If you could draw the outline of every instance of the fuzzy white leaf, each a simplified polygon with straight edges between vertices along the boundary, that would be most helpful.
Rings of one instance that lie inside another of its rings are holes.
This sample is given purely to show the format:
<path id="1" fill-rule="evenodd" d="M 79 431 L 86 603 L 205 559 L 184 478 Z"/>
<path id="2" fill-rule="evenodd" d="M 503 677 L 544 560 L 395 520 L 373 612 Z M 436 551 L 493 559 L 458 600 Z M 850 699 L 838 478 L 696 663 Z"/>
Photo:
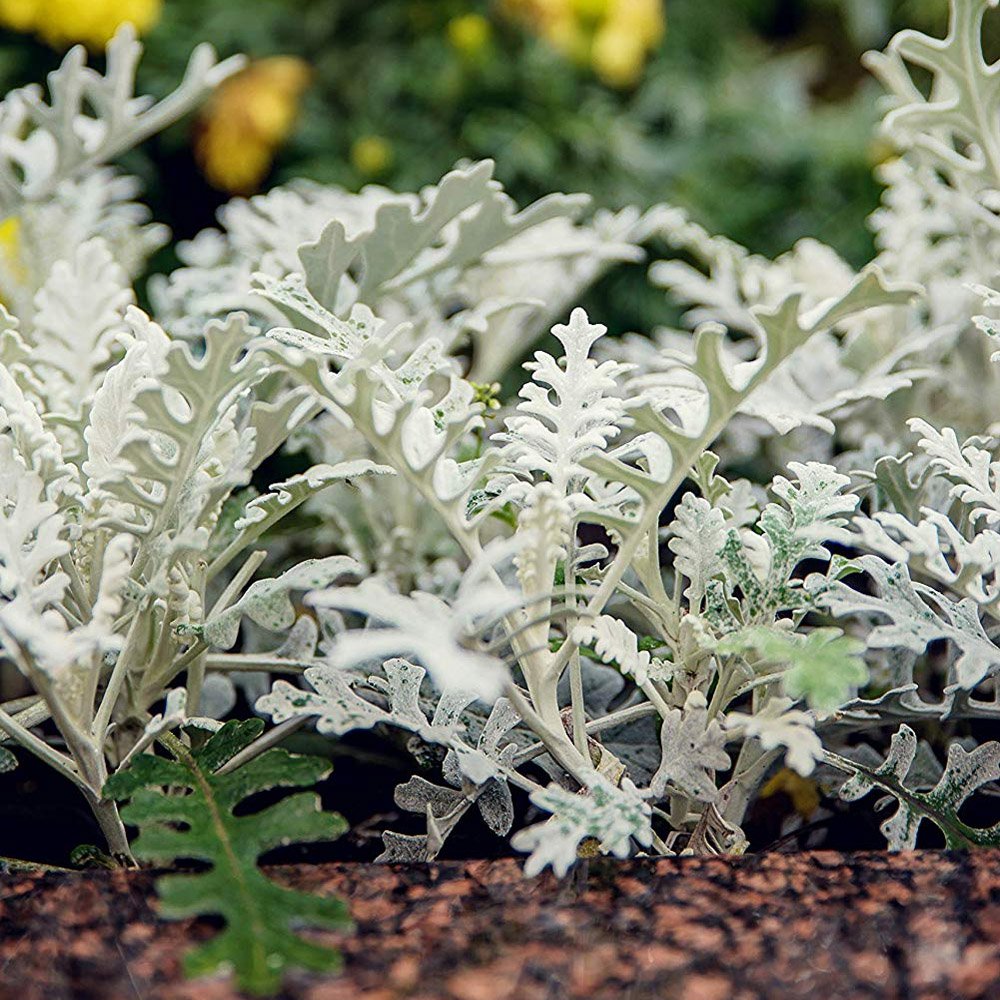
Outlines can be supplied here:
<path id="1" fill-rule="evenodd" d="M 502 588 L 482 587 L 462 601 L 461 596 L 450 606 L 436 596 L 418 591 L 406 596 L 392 592 L 378 579 L 368 578 L 356 587 L 331 589 L 308 594 L 306 600 L 313 607 L 354 611 L 369 618 L 372 628 L 343 632 L 335 639 L 329 661 L 336 667 L 351 667 L 392 656 L 412 656 L 427 669 L 436 685 L 443 690 L 456 689 L 473 692 L 487 701 L 493 701 L 498 696 L 507 672 L 501 659 L 475 648 L 474 637 L 478 622 L 486 613 L 494 620 L 506 605 L 512 606 L 510 593 Z"/>
<path id="2" fill-rule="evenodd" d="M 889 753 L 883 763 L 873 768 L 855 766 L 853 776 L 840 787 L 839 796 L 848 801 L 856 801 L 875 789 L 888 792 L 898 803 L 898 810 L 881 824 L 881 829 L 891 851 L 915 849 L 920 824 L 928 818 L 943 832 L 948 847 L 954 849 L 975 846 L 997 846 L 1000 842 L 1000 824 L 984 829 L 969 827 L 959 817 L 959 812 L 967 799 L 979 789 L 1000 780 L 1000 743 L 988 742 L 968 753 L 957 741 L 949 746 L 947 763 L 936 785 L 927 792 L 912 788 L 914 763 L 917 752 L 917 739 L 912 729 L 904 725 L 893 735 Z M 850 768 L 851 762 L 841 761 Z"/>
<path id="3" fill-rule="evenodd" d="M 69 416 L 76 415 L 95 389 L 95 379 L 110 358 L 114 342 L 124 330 L 123 319 L 125 309 L 134 303 L 134 296 L 127 276 L 103 240 L 95 239 L 82 244 L 70 258 L 56 262 L 36 298 L 34 321 L 30 336 L 34 370 L 41 372 L 48 409 Z"/>
<path id="4" fill-rule="evenodd" d="M 241 619 L 245 615 L 257 624 L 270 631 L 283 631 L 292 627 L 297 616 L 289 595 L 293 591 L 310 591 L 326 585 L 343 576 L 358 575 L 362 569 L 356 561 L 346 556 L 333 556 L 327 558 L 306 560 L 286 571 L 276 578 L 258 580 L 250 586 L 239 600 L 199 626 L 189 628 L 199 633 L 214 648 L 229 649 L 235 644 Z"/>
<path id="5" fill-rule="evenodd" d="M 731 761 L 724 749 L 725 735 L 717 720 L 708 720 L 707 701 L 699 692 L 690 692 L 683 707 L 672 709 L 664 716 L 660 732 L 661 750 L 661 762 L 650 783 L 649 796 L 655 800 L 661 799 L 667 794 L 669 786 L 700 801 L 712 803 L 718 795 L 712 772 L 729 768 Z"/>
<path id="6" fill-rule="evenodd" d="M 589 356 L 595 341 L 606 333 L 606 327 L 590 323 L 583 309 L 575 309 L 566 325 L 555 326 L 551 332 L 562 343 L 565 353 L 561 363 L 548 354 L 536 352 L 534 361 L 524 366 L 532 374 L 532 380 L 521 389 L 516 415 L 506 419 L 506 431 L 493 437 L 504 444 L 503 461 L 524 474 L 545 476 L 562 497 L 579 491 L 590 474 L 581 463 L 587 456 L 604 450 L 609 442 L 620 433 L 623 408 L 621 400 L 613 395 L 617 379 L 629 367 L 613 361 L 598 362 Z"/>
<path id="7" fill-rule="evenodd" d="M 579 626 L 574 635 L 577 641 L 583 643 L 593 643 L 595 651 L 604 663 L 614 662 L 622 673 L 633 678 L 637 685 L 642 686 L 650 680 L 667 680 L 670 675 L 670 669 L 659 660 L 653 658 L 649 652 L 638 648 L 638 637 L 624 622 L 608 615 L 600 615 L 590 623 Z"/>
<path id="8" fill-rule="evenodd" d="M 865 614 L 888 618 L 891 623 L 874 626 L 867 638 L 868 645 L 874 648 L 903 647 L 919 654 L 935 639 L 945 639 L 954 643 L 959 653 L 954 669 L 956 682 L 963 688 L 972 689 L 1000 666 L 1000 649 L 990 640 L 981 623 L 977 605 L 970 599 L 955 601 L 923 584 L 913 582 L 905 564 L 890 565 L 875 556 L 865 555 L 857 561 L 874 582 L 877 596 L 865 594 L 837 582 L 830 589 L 815 580 L 814 586 L 819 587 L 823 602 L 837 615 Z"/>
<path id="9" fill-rule="evenodd" d="M 525 874 L 532 878 L 550 865 L 557 876 L 564 876 L 577 860 L 579 843 L 587 839 L 597 840 L 600 851 L 622 858 L 629 856 L 633 840 L 646 848 L 652 843 L 651 810 L 628 779 L 619 788 L 595 771 L 590 777 L 586 789 L 577 794 L 553 784 L 531 796 L 533 804 L 553 814 L 547 821 L 519 831 L 510 841 L 515 849 L 531 853 L 525 865 Z"/>
<path id="10" fill-rule="evenodd" d="M 791 709 L 792 701 L 787 698 L 777 697 L 769 700 L 763 708 L 753 714 L 738 712 L 728 712 L 725 721 L 726 731 L 737 733 L 747 738 L 757 738 L 764 750 L 772 750 L 779 747 L 785 747 L 785 765 L 803 776 L 809 776 L 814 770 L 817 762 L 823 759 L 822 743 L 814 731 L 815 719 L 810 713 Z"/>
<path id="11" fill-rule="evenodd" d="M 923 420 L 915 418 L 908 422 L 911 430 L 922 435 L 918 446 L 931 459 L 932 465 L 941 470 L 953 483 L 953 495 L 970 508 L 970 517 L 974 523 L 981 519 L 991 526 L 1000 525 L 1000 463 L 976 441 L 960 443 L 951 427 L 939 431 Z"/>
<path id="12" fill-rule="evenodd" d="M 723 568 L 720 553 L 726 538 L 725 516 L 722 510 L 714 507 L 706 500 L 691 493 L 686 493 L 675 511 L 675 520 L 667 527 L 671 537 L 667 547 L 675 554 L 675 571 L 684 575 L 690 581 L 683 595 L 693 604 L 704 595 L 706 583 Z"/>

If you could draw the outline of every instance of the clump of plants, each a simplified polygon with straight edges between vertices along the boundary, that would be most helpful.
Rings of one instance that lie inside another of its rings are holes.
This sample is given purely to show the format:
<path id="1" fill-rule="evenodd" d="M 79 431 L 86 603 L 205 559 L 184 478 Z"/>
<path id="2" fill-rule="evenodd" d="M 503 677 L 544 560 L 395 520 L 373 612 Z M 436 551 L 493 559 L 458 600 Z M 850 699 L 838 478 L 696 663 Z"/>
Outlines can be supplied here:
<path id="1" fill-rule="evenodd" d="M 820 782 L 847 802 L 879 794 L 889 848 L 912 848 L 926 822 L 953 848 L 1000 843 L 1000 827 L 972 823 L 965 802 L 998 789 L 1000 744 L 981 738 L 999 720 L 1000 466 L 994 432 L 999 293 L 992 291 L 1000 202 L 1000 100 L 979 39 L 986 0 L 955 0 L 945 40 L 906 31 L 870 63 L 888 89 L 883 129 L 900 153 L 884 170 L 885 202 L 873 220 L 879 256 L 857 275 L 825 246 L 805 240 L 772 262 L 707 233 L 674 208 L 588 214 L 586 197 L 554 195 L 519 210 L 494 179 L 490 162 L 463 164 L 416 195 L 293 184 L 223 208 L 219 227 L 178 248 L 183 266 L 148 286 L 148 310 L 138 308 L 133 282 L 165 235 L 136 201 L 137 184 L 106 164 L 192 106 L 235 67 L 199 49 L 179 90 L 158 105 L 132 94 L 139 45 L 127 30 L 110 43 L 105 76 L 72 50 L 48 89 L 12 92 L 0 107 L 0 180 L 4 241 L 0 271 L 0 635 L 5 670 L 22 688 L 0 707 L 6 767 L 25 751 L 45 760 L 86 796 L 115 858 L 202 862 L 198 870 L 163 880 L 166 913 L 248 913 L 190 959 L 194 973 L 233 966 L 247 989 L 271 990 L 287 965 L 328 966 L 332 955 L 294 934 L 296 924 L 341 925 L 342 905 L 287 893 L 260 872 L 256 861 L 275 845 L 333 838 L 343 827 L 310 790 L 330 768 L 279 746 L 298 727 L 335 739 L 355 730 L 402 733 L 415 764 L 394 797 L 422 826 L 385 832 L 382 861 L 431 861 L 460 822 L 481 822 L 527 855 L 526 872 L 567 871 L 582 854 L 741 853 L 748 811 L 777 771 Z M 649 277 L 686 308 L 685 326 L 615 338 L 574 303 L 615 262 L 640 259 L 651 233 L 677 246 L 678 258 L 652 264 Z M 233 810 L 252 793 L 304 788 L 250 816 Z M 274 483 L 263 478 L 279 451 L 303 470 Z M 231 718 L 238 694 L 257 717 Z"/>

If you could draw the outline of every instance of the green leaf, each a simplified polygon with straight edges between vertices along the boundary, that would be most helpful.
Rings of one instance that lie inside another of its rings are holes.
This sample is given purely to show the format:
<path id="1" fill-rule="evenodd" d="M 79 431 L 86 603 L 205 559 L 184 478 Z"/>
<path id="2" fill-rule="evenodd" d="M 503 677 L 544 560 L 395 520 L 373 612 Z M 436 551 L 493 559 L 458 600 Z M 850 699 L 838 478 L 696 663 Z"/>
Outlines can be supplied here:
<path id="1" fill-rule="evenodd" d="M 173 737 L 166 741 L 176 759 L 143 755 L 107 781 L 103 794 L 108 798 L 132 800 L 121 812 L 125 822 L 142 828 L 132 848 L 137 858 L 158 864 L 175 864 L 182 859 L 208 863 L 207 870 L 163 876 L 157 883 L 162 915 L 172 919 L 216 914 L 226 925 L 220 934 L 187 954 L 184 968 L 191 977 L 231 968 L 240 989 L 256 995 L 271 995 L 280 988 L 284 971 L 294 966 L 324 972 L 339 967 L 340 953 L 301 938 L 294 930 L 300 925 L 334 930 L 350 926 L 346 905 L 339 899 L 306 894 L 278 886 L 257 867 L 260 855 L 279 846 L 336 839 L 347 828 L 342 816 L 321 811 L 317 794 L 302 791 L 253 813 L 235 816 L 234 809 L 250 795 L 276 788 L 298 788 L 312 785 L 330 773 L 328 762 L 272 748 L 227 774 L 217 771 L 258 736 L 264 727 L 260 720 L 230 721 L 201 748 L 192 752 Z"/>
<path id="2" fill-rule="evenodd" d="M 868 670 L 862 657 L 865 645 L 834 628 L 820 628 L 803 635 L 761 626 L 747 629 L 727 637 L 718 644 L 719 653 L 753 653 L 766 663 L 784 667 L 783 688 L 791 698 L 804 698 L 812 709 L 826 711 L 837 708 L 849 699 L 852 689 L 867 682 Z"/>

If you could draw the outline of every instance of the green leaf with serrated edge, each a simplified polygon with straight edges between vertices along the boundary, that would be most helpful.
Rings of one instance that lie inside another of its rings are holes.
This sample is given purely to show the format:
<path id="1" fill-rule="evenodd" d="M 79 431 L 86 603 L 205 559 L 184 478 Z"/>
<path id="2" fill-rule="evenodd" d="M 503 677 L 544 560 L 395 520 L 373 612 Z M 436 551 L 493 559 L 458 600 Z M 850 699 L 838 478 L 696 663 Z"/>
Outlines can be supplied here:
<path id="1" fill-rule="evenodd" d="M 842 634 L 840 630 L 831 628 L 816 629 L 804 636 L 780 629 L 760 626 L 747 629 L 728 636 L 716 646 L 720 653 L 753 654 L 763 662 L 784 668 L 782 683 L 785 692 L 794 698 L 804 698 L 811 708 L 823 711 L 834 709 L 848 700 L 853 689 L 865 683 L 868 677 L 868 670 L 862 658 L 865 644 Z"/>
<path id="2" fill-rule="evenodd" d="M 261 720 L 230 721 L 200 749 L 192 752 L 174 738 L 168 741 L 175 760 L 144 754 L 105 783 L 105 797 L 131 801 L 122 810 L 122 818 L 142 831 L 132 846 L 137 858 L 157 864 L 174 864 L 183 859 L 208 863 L 206 871 L 166 875 L 157 881 L 161 914 L 172 919 L 210 915 L 222 917 L 226 926 L 214 939 L 188 953 L 184 967 L 191 977 L 231 968 L 239 988 L 255 995 L 270 995 L 279 990 L 284 972 L 293 966 L 324 972 L 340 967 L 339 953 L 298 936 L 295 927 L 342 929 L 350 925 L 346 904 L 336 898 L 310 895 L 278 886 L 257 867 L 260 856 L 275 847 L 336 839 L 347 827 L 340 815 L 322 812 L 315 792 L 299 792 L 253 813 L 236 816 L 233 810 L 248 797 L 270 789 L 311 787 L 331 770 L 327 761 L 270 749 L 224 776 L 215 772 L 262 733 Z"/>

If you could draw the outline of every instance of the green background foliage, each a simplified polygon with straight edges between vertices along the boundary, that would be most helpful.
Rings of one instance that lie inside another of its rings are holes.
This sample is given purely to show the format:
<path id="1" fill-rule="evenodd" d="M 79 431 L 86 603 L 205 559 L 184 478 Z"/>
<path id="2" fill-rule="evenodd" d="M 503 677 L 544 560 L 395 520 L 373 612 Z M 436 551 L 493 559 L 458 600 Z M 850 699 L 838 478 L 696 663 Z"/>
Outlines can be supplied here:
<path id="1" fill-rule="evenodd" d="M 497 3 L 447 0 L 254 0 L 252 16 L 234 0 L 165 0 L 159 24 L 147 35 L 144 86 L 161 93 L 177 78 L 193 44 L 207 38 L 224 54 L 295 55 L 314 69 L 297 128 L 279 155 L 269 183 L 302 176 L 355 188 L 372 181 L 411 190 L 436 180 L 460 158 L 495 157 L 499 178 L 522 203 L 554 190 L 589 191 L 599 204 L 614 207 L 667 200 L 689 208 L 698 222 L 770 256 L 807 234 L 828 241 L 856 265 L 868 257 L 871 245 L 863 221 L 879 196 L 870 169 L 886 151 L 871 139 L 877 89 L 858 64 L 862 51 L 880 46 L 904 23 L 938 31 L 945 22 L 945 0 L 665 0 L 667 30 L 635 87 L 612 88 L 503 13 Z M 145 151 L 166 170 L 139 165 L 157 214 L 184 237 L 210 223 L 222 196 L 203 183 L 191 155 L 191 123 L 176 128 Z M 0 34 L 0 76 L 6 87 L 38 78 L 40 67 L 55 66 L 60 55 L 26 34 Z M 471 11 L 488 19 L 490 33 L 477 51 L 461 51 L 449 37 L 449 22 Z M 384 168 L 364 172 L 351 152 L 358 140 L 375 136 L 389 144 Z"/>

